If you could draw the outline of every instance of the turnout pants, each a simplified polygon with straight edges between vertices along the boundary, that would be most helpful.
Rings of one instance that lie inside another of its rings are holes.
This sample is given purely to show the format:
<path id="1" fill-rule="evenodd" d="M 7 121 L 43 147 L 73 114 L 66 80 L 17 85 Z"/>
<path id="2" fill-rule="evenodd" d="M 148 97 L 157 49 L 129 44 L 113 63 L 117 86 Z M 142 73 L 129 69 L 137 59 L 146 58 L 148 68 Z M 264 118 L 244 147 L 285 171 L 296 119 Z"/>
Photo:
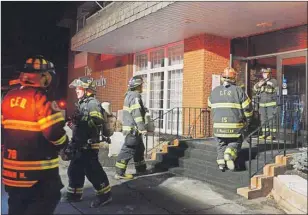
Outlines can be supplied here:
<path id="1" fill-rule="evenodd" d="M 125 138 L 125 141 L 117 158 L 116 167 L 116 173 L 120 175 L 126 174 L 125 173 L 128 162 L 133 158 L 134 160 L 136 172 L 142 172 L 146 171 L 146 164 L 144 158 L 144 153 L 145 149 L 141 134 L 139 135 L 128 134 Z"/>
<path id="2" fill-rule="evenodd" d="M 90 182 L 91 182 L 93 186 L 96 191 L 96 195 L 110 195 L 111 188 L 109 182 L 107 175 L 103 169 L 99 161 L 98 156 L 98 150 L 94 150 L 88 149 L 90 150 L 84 150 L 80 152 L 79 156 L 76 156 L 73 160 L 72 159 L 68 168 L 69 186 L 67 187 L 67 191 L 68 195 L 73 195 L 82 196 L 83 192 L 83 188 L 85 180 L 85 175 Z"/>
<path id="3" fill-rule="evenodd" d="M 276 114 L 276 106 L 272 106 L 268 107 L 260 107 L 260 118 L 261 122 L 262 130 L 263 135 L 267 137 L 268 136 L 275 136 L 277 125 L 277 118 L 275 114 Z"/>
<path id="4" fill-rule="evenodd" d="M 40 181 L 30 188 L 16 188 L 6 186 L 6 190 L 9 196 L 8 201 L 8 215 L 21 215 L 28 214 L 26 215 L 37 214 L 46 214 L 50 215 L 53 214 L 55 209 L 61 198 L 61 193 L 60 191 L 63 187 L 60 177 L 54 181 L 48 180 L 50 181 Z"/>
<path id="5" fill-rule="evenodd" d="M 216 138 L 217 143 L 218 141 L 217 150 L 217 161 L 218 165 L 220 164 L 224 165 L 225 164 L 224 155 L 228 153 L 229 154 L 230 154 L 234 162 L 237 157 L 242 145 L 242 137 L 238 137 L 240 138 Z"/>

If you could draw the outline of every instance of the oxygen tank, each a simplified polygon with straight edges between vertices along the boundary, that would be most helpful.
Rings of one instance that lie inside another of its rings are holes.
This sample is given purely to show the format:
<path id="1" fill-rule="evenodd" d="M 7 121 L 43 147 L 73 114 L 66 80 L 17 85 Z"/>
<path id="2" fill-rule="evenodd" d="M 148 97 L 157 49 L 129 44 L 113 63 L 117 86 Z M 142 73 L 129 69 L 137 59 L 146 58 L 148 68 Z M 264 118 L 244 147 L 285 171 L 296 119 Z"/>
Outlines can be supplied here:
<path id="1" fill-rule="evenodd" d="M 148 132 L 154 132 L 155 130 L 155 126 L 153 120 L 151 118 L 150 114 L 147 112 L 145 115 L 145 124 Z"/>
<path id="2" fill-rule="evenodd" d="M 111 104 L 108 102 L 103 102 L 102 104 L 101 102 L 101 107 L 104 109 L 107 114 L 108 115 L 112 115 Z"/>
<path id="3" fill-rule="evenodd" d="M 106 122 L 107 125 L 106 126 L 109 131 L 110 131 L 110 135 L 112 136 L 116 128 L 116 117 L 112 114 L 112 110 L 111 105 L 109 102 L 103 102 L 102 104 L 101 102 L 101 107 L 105 110 L 104 113 L 104 119 L 107 119 Z"/>

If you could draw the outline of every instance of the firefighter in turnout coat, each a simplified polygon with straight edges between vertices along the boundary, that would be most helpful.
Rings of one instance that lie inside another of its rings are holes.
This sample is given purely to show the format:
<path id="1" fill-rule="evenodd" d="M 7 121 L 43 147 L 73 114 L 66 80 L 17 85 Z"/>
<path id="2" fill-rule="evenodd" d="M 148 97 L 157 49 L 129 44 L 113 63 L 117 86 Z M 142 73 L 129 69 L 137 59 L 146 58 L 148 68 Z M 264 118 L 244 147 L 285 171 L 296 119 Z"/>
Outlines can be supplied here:
<path id="1" fill-rule="evenodd" d="M 20 75 L 20 80 L 21 87 L 16 88 L 9 91 L 2 101 L 2 125 L 4 145 L 4 152 L 2 174 L 2 181 L 9 196 L 8 203 L 8 214 L 53 214 L 54 211 L 61 197 L 60 191 L 63 187 L 59 174 L 59 161 L 58 154 L 61 149 L 67 145 L 68 138 L 64 129 L 65 120 L 61 112 L 57 110 L 55 102 L 51 100 L 50 95 L 56 79 L 56 75 L 53 63 L 49 62 L 42 56 L 36 56 L 28 58 Z"/>
<path id="2" fill-rule="evenodd" d="M 123 111 L 123 124 L 122 131 L 125 137 L 125 141 L 117 158 L 116 166 L 116 170 L 115 179 L 132 179 L 133 175 L 125 173 L 129 160 L 133 158 L 134 160 L 137 175 L 140 174 L 144 174 L 146 171 L 146 164 L 144 158 L 144 153 L 145 147 L 142 138 L 142 134 L 146 136 L 147 132 L 145 122 L 145 118 L 146 110 L 144 106 L 141 98 L 143 79 L 139 76 L 135 76 L 130 80 L 128 85 L 129 89 L 125 96 Z"/>
<path id="3" fill-rule="evenodd" d="M 228 169 L 235 170 L 235 166 L 234 162 L 238 155 L 243 139 L 243 135 L 251 119 L 253 112 L 250 100 L 244 91 L 240 87 L 235 85 L 236 73 L 234 69 L 228 67 L 223 71 L 222 78 L 223 84 L 213 89 L 208 101 L 208 107 L 212 109 L 214 135 L 218 141 L 217 154 L 217 162 L 220 170 L 225 171 L 227 165 Z"/>
<path id="4" fill-rule="evenodd" d="M 68 122 L 69 127 L 73 130 L 72 141 L 67 145 L 69 146 L 63 155 L 63 160 L 71 160 L 68 169 L 69 184 L 65 195 L 62 200 L 64 202 L 74 202 L 82 200 L 83 189 L 86 176 L 96 190 L 96 196 L 95 200 L 91 202 L 91 207 L 96 207 L 104 205 L 112 201 L 111 193 L 111 189 L 108 178 L 99 161 L 98 157 L 101 126 L 105 126 L 105 120 L 103 116 L 103 111 L 99 101 L 93 97 L 96 89 L 93 78 L 87 77 L 83 77 L 74 80 L 69 86 L 71 88 L 75 88 L 78 100 L 77 105 L 77 111 L 75 112 L 73 122 Z"/>
<path id="5" fill-rule="evenodd" d="M 277 80 L 272 78 L 271 72 L 272 74 L 272 72 L 270 68 L 266 68 L 268 69 L 261 69 L 263 79 L 256 83 L 254 87 L 254 90 L 256 94 L 259 99 L 259 110 L 262 128 L 262 132 L 263 134 L 258 138 L 263 139 L 271 140 L 274 139 L 274 134 L 276 131 L 276 119 L 275 115 L 277 110 L 277 95 L 278 87 Z M 274 117 L 273 119 L 271 118 Z M 271 121 L 266 121 L 269 120 Z"/>

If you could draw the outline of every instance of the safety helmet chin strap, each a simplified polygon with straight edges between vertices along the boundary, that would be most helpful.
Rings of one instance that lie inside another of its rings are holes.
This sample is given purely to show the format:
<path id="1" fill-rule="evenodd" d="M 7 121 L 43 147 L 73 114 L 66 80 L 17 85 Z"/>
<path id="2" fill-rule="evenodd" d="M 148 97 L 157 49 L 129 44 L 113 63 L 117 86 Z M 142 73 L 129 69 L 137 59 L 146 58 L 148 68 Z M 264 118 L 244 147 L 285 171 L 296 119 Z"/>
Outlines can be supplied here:
<path id="1" fill-rule="evenodd" d="M 84 95 L 78 100 L 81 101 L 82 101 L 86 99 L 95 95 L 94 93 L 89 91 L 88 89 L 84 89 Z"/>
<path id="2" fill-rule="evenodd" d="M 223 86 L 232 85 L 230 84 L 235 84 L 236 82 L 236 80 L 235 79 L 231 79 L 222 77 L 221 79 L 223 83 Z"/>

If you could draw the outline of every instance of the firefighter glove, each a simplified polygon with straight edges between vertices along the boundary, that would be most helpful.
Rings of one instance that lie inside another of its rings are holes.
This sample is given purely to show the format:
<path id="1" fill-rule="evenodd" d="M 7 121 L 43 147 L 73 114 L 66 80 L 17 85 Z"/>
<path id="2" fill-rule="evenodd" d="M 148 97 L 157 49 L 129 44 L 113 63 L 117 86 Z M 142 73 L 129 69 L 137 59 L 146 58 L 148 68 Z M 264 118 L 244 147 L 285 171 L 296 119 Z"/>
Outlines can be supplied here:
<path id="1" fill-rule="evenodd" d="M 65 152 L 65 148 L 64 148 L 60 150 L 59 154 L 62 160 L 65 161 L 69 161 L 69 157 L 68 156 Z"/>
<path id="2" fill-rule="evenodd" d="M 261 80 L 258 85 L 260 87 L 264 85 L 265 84 L 265 80 Z"/>
<path id="3" fill-rule="evenodd" d="M 68 121 L 67 125 L 72 131 L 74 129 L 75 125 L 72 121 Z"/>
<path id="4" fill-rule="evenodd" d="M 71 141 L 63 150 L 61 150 L 62 152 L 60 154 L 61 158 L 65 161 L 72 160 L 75 156 L 77 152 L 76 144 L 75 143 Z"/>
<path id="5" fill-rule="evenodd" d="M 72 120 L 74 124 L 78 124 L 81 120 L 83 116 L 83 115 L 80 111 L 76 110 L 73 115 L 72 118 Z"/>
<path id="6" fill-rule="evenodd" d="M 145 135 L 147 135 L 147 131 L 145 130 L 141 131 L 140 130 L 140 134 L 147 136 Z"/>

